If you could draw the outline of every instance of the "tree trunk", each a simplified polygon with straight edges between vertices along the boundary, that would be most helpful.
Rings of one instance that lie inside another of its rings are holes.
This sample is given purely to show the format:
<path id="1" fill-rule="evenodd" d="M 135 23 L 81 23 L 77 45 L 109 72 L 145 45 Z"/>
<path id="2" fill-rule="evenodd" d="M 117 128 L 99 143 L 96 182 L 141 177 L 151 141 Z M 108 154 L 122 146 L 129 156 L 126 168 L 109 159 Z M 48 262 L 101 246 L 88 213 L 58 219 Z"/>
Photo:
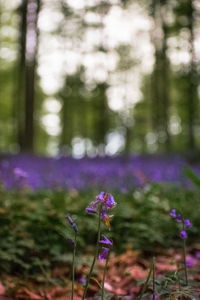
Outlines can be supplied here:
<path id="1" fill-rule="evenodd" d="M 18 79 L 17 96 L 17 101 L 13 102 L 16 103 L 14 111 L 15 111 L 15 115 L 17 122 L 16 126 L 17 130 L 17 138 L 20 149 L 22 149 L 23 141 L 23 134 L 24 112 L 24 104 L 23 106 L 25 94 L 24 90 L 25 82 L 25 71 L 26 49 L 26 45 L 27 23 L 27 10 L 28 0 L 23 0 L 20 9 L 19 8 L 20 13 L 20 17 L 21 21 L 20 20 L 19 35 L 19 52 L 18 50 L 19 55 L 19 59 L 18 76 L 17 81 Z"/>
<path id="2" fill-rule="evenodd" d="M 29 0 L 27 8 L 27 26 L 26 49 L 26 54 L 25 77 L 25 110 L 24 129 L 23 142 L 22 146 L 22 150 L 26 152 L 34 152 L 34 119 L 35 97 L 35 73 L 37 57 L 38 41 L 38 33 L 37 26 L 38 16 L 40 8 L 40 0 Z"/>
<path id="3" fill-rule="evenodd" d="M 190 151 L 194 151 L 196 148 L 195 131 L 194 133 L 195 128 L 195 124 L 197 108 L 197 94 L 196 73 L 195 55 L 194 48 L 194 12 L 193 1 L 189 0 L 189 14 L 188 18 L 189 24 L 188 26 L 190 34 L 190 65 L 189 76 L 188 97 L 188 146 Z"/>
<path id="4" fill-rule="evenodd" d="M 167 27 L 166 23 L 164 19 L 164 15 L 165 11 L 161 11 L 162 29 L 163 33 L 162 48 L 162 89 L 162 106 L 163 124 L 163 128 L 166 135 L 165 146 L 165 150 L 170 152 L 171 148 L 171 139 L 169 129 L 169 110 L 170 106 L 169 89 L 170 91 L 169 82 L 169 62 L 167 56 Z M 165 5 L 163 8 L 165 9 Z M 162 8 L 163 7 L 159 8 L 162 9 Z"/>

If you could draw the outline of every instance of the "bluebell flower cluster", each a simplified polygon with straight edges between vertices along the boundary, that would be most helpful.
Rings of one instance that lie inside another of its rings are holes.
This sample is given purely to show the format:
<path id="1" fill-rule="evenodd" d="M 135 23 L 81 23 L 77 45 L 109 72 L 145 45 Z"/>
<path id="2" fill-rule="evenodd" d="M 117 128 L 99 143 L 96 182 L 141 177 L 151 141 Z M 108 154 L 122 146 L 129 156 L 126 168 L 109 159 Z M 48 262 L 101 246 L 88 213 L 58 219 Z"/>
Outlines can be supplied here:
<path id="1" fill-rule="evenodd" d="M 106 227 L 110 227 L 110 221 L 112 217 L 112 215 L 108 215 L 108 211 L 115 207 L 116 203 L 113 196 L 111 194 L 103 192 L 101 192 L 96 198 L 96 200 L 91 202 L 87 208 L 86 207 L 86 212 L 88 213 L 95 214 L 99 212 L 99 208 L 100 209 L 101 219 L 105 225 Z"/>
<path id="2" fill-rule="evenodd" d="M 172 209 L 170 212 L 170 215 L 176 222 L 181 223 L 182 223 L 182 230 L 180 231 L 179 236 L 182 239 L 187 239 L 188 235 L 187 236 L 187 232 L 186 230 L 192 227 L 192 224 L 190 220 L 189 219 L 185 219 L 182 215 L 176 212 L 176 209 Z"/>
<path id="3" fill-rule="evenodd" d="M 96 214 L 98 213 L 101 219 L 105 225 L 106 227 L 110 228 L 110 219 L 111 219 L 113 215 L 108 215 L 109 211 L 116 206 L 116 203 L 113 196 L 109 193 L 101 192 L 97 196 L 95 200 L 90 203 L 86 210 L 87 213 Z M 107 258 L 110 248 L 113 244 L 111 240 L 110 240 L 104 235 L 103 234 L 100 240 L 99 239 L 99 244 L 101 244 L 102 248 L 100 252 L 98 257 L 100 261 L 104 261 Z"/>

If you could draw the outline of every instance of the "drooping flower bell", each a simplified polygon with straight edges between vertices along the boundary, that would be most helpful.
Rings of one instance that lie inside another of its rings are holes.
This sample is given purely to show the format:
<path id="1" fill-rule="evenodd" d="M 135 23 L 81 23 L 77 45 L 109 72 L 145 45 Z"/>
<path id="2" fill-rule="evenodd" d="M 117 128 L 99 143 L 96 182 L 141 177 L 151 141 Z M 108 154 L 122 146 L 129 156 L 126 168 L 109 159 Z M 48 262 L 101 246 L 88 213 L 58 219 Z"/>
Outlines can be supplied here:
<path id="1" fill-rule="evenodd" d="M 100 251 L 99 257 L 98 257 L 100 261 L 104 261 L 106 259 L 109 252 L 109 248 L 103 247 L 101 253 Z"/>
<path id="2" fill-rule="evenodd" d="M 113 245 L 112 241 L 111 241 L 104 235 L 102 235 L 102 238 L 99 242 L 99 243 L 108 245 L 112 246 Z"/>
<path id="3" fill-rule="evenodd" d="M 184 230 L 180 231 L 180 235 L 179 233 L 181 239 L 187 239 L 187 232 Z"/>
<path id="4" fill-rule="evenodd" d="M 189 219 L 185 219 L 184 222 L 186 228 L 191 228 L 192 226 L 192 224 Z"/>
<path id="5" fill-rule="evenodd" d="M 172 209 L 170 213 L 170 215 L 172 218 L 176 218 L 176 210 L 174 209 Z"/>
<path id="6" fill-rule="evenodd" d="M 78 229 L 76 224 L 73 220 L 70 215 L 66 215 L 66 218 L 68 222 L 76 234 L 78 231 Z"/>

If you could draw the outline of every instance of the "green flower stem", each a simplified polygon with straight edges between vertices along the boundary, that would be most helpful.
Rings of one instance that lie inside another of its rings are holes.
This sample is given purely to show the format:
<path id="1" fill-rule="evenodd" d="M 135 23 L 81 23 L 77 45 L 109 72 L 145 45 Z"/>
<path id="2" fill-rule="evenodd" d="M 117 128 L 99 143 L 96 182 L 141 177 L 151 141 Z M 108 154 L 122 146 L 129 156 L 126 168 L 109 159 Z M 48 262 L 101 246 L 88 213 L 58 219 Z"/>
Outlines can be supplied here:
<path id="1" fill-rule="evenodd" d="M 187 271 L 186 258 L 186 241 L 184 238 L 183 243 L 183 255 L 184 265 L 185 279 L 185 285 L 188 286 L 188 275 Z"/>
<path id="2" fill-rule="evenodd" d="M 185 285 L 188 286 L 188 275 L 187 271 L 186 258 L 186 241 L 187 240 L 183 239 L 183 261 L 184 265 L 185 279 Z M 183 220 L 183 230 L 185 230 L 185 225 Z"/>
<path id="3" fill-rule="evenodd" d="M 104 270 L 102 283 L 102 287 L 101 300 L 104 300 L 104 286 L 106 274 L 108 263 L 110 253 L 110 249 L 109 252 L 108 252 L 105 265 Z"/>
<path id="4" fill-rule="evenodd" d="M 136 299 L 137 300 L 141 300 L 147 288 L 151 275 L 153 268 L 153 259 L 150 266 L 149 272 L 147 276 L 146 280 L 142 288 L 140 293 Z"/>
<path id="5" fill-rule="evenodd" d="M 152 261 L 153 265 L 152 274 L 153 280 L 153 295 L 155 295 L 155 258 L 154 256 Z"/>
<path id="6" fill-rule="evenodd" d="M 93 269 L 96 261 L 96 259 L 98 255 L 99 247 L 100 233 L 101 217 L 101 208 L 100 206 L 98 218 L 98 223 L 97 238 L 96 247 L 94 256 L 92 264 L 90 268 L 90 270 L 86 280 L 86 283 L 84 291 L 82 298 L 82 300 L 84 300 L 87 294 L 87 292 L 89 284 L 92 274 Z"/>
<path id="7" fill-rule="evenodd" d="M 74 245 L 73 249 L 73 253 L 72 268 L 72 287 L 71 300 L 75 299 L 74 298 L 74 285 L 75 269 L 75 256 L 76 252 L 77 236 L 77 232 L 75 232 Z"/>

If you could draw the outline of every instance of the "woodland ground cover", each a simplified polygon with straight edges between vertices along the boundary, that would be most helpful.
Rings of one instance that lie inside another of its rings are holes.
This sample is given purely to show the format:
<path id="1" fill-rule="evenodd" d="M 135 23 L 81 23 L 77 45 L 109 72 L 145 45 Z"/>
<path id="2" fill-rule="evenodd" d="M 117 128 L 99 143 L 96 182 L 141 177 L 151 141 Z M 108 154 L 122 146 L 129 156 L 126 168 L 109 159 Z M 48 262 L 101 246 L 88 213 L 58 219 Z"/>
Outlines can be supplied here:
<path id="1" fill-rule="evenodd" d="M 136 282 L 145 278 L 152 254 L 158 256 L 156 266 L 158 273 L 176 268 L 176 261 L 181 262 L 181 242 L 177 226 L 170 220 L 169 213 L 171 208 L 175 208 L 190 219 L 193 225 L 189 233 L 188 242 L 189 250 L 187 259 L 193 270 L 199 267 L 199 229 L 200 225 L 199 214 L 200 206 L 198 184 L 198 178 L 191 172 L 187 170 L 187 174 L 196 186 L 185 185 L 186 177 L 182 171 L 182 167 L 185 163 L 184 159 L 174 157 L 165 161 L 151 157 L 145 160 L 139 157 L 130 159 L 130 164 L 125 161 L 123 169 L 123 159 L 96 159 L 92 166 L 92 160 L 86 159 L 79 161 L 61 158 L 56 160 L 43 158 L 17 156 L 1 160 L 0 219 L 0 274 L 3 284 L 7 287 L 13 298 L 22 299 L 35 299 L 31 295 L 30 282 L 36 283 L 44 290 L 48 290 L 52 287 L 62 286 L 65 296 L 70 294 L 70 272 L 72 247 L 66 240 L 71 237 L 71 231 L 65 220 L 66 212 L 70 214 L 79 227 L 75 291 L 80 296 L 82 292 L 81 280 L 86 275 L 96 239 L 96 221 L 94 217 L 85 213 L 85 209 L 91 201 L 95 199 L 101 188 L 107 189 L 112 193 L 117 204 L 111 224 L 111 231 L 107 233 L 108 238 L 112 238 L 114 246 L 108 271 L 109 276 L 105 286 L 107 290 L 113 293 L 129 297 L 134 297 L 140 289 Z M 92 297 L 98 289 L 94 282 L 88 293 Z M 150 172 L 156 176 L 159 182 L 152 180 L 145 180 Z M 101 277 L 102 264 L 95 271 L 96 278 Z M 172 180 L 165 181 L 166 175 L 171 172 Z M 33 188 L 39 177 L 42 185 Z M 70 174 L 72 186 L 64 186 L 64 177 L 65 183 L 69 184 Z M 22 292 L 21 288 L 28 285 L 30 289 Z M 37 293 L 38 299 L 46 299 L 41 294 Z M 54 295 L 51 299 L 60 298 Z M 195 278 L 199 279 L 198 271 Z M 79 178 L 74 183 L 74 178 Z"/>

